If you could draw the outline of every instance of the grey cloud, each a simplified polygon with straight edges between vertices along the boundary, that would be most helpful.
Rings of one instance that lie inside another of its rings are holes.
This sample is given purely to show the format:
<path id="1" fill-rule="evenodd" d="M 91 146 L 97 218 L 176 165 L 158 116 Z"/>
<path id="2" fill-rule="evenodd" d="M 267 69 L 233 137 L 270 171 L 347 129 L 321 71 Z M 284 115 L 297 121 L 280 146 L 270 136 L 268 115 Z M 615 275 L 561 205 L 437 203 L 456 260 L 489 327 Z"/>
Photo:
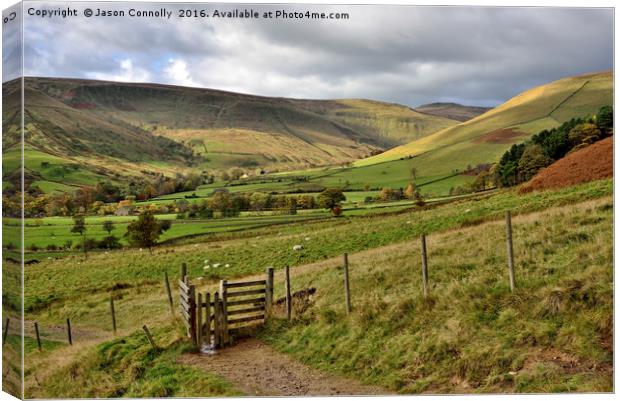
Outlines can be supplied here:
<path id="1" fill-rule="evenodd" d="M 183 20 L 173 19 L 169 21 L 123 18 L 56 20 L 25 19 L 25 74 L 32 75 L 74 77 L 121 76 L 124 70 L 128 77 L 143 77 L 156 82 L 194 85 L 271 96 L 325 98 L 361 97 L 413 105 L 434 101 L 457 101 L 469 104 L 492 105 L 499 103 L 530 87 L 574 74 L 611 69 L 613 64 L 613 13 L 611 9 L 515 8 L 382 6 L 237 5 L 210 5 L 206 9 L 252 8 L 261 12 L 283 8 L 293 11 L 310 10 L 348 12 L 352 18 L 347 21 Z M 72 3 L 80 11 L 87 7 L 178 9 L 180 4 L 159 4 Z M 129 74 L 120 64 L 129 59 L 132 68 L 149 74 Z M 170 74 L 171 60 L 177 61 L 177 74 Z M 47 7 L 64 7 L 63 3 L 49 3 Z"/>

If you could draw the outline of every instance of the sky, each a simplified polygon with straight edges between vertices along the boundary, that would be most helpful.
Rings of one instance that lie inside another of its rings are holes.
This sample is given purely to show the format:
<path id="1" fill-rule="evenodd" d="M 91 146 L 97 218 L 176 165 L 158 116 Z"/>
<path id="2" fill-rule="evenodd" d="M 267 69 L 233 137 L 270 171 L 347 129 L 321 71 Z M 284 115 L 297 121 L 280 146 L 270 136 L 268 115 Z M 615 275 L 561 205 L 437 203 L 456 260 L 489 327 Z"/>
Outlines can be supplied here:
<path id="1" fill-rule="evenodd" d="M 215 10 L 252 9 L 259 12 L 281 10 L 294 11 L 347 12 L 348 20 L 268 19 L 181 19 L 176 16 L 180 8 L 198 8 L 198 5 L 126 3 L 29 3 L 25 6 L 40 9 L 77 8 L 79 16 L 69 18 L 46 18 L 24 15 L 24 76 L 70 77 L 132 82 L 150 82 L 211 88 L 268 96 L 322 99 L 341 98 L 366 98 L 414 106 L 437 101 L 486 106 L 494 106 L 529 88 L 567 76 L 611 69 L 613 65 L 613 11 L 609 9 L 559 8 L 517 8 L 320 5 L 199 5 L 209 13 Z M 172 19 L 129 17 L 84 17 L 82 11 L 86 8 L 116 10 L 158 10 L 163 7 L 174 13 Z M 15 78 L 21 72 L 5 56 L 20 53 L 10 48 L 19 40 L 11 40 L 5 27 L 3 31 L 3 81 Z"/>

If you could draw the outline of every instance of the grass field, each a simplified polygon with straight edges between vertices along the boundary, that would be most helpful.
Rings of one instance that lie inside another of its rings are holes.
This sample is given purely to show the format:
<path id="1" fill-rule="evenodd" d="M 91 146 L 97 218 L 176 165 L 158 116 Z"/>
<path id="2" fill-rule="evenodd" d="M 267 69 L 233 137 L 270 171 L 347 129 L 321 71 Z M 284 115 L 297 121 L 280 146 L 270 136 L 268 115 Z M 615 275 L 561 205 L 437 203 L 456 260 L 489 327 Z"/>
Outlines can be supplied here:
<path id="1" fill-rule="evenodd" d="M 506 191 L 417 211 L 378 216 L 350 217 L 213 235 L 206 243 L 201 239 L 157 248 L 154 256 L 133 249 L 92 255 L 87 261 L 77 255 L 26 266 L 26 321 L 37 320 L 42 328 L 60 327 L 69 316 L 81 342 L 91 342 L 84 349 L 63 357 L 62 368 L 40 384 L 27 374 L 33 394 L 41 396 L 65 392 L 93 396 L 108 394 L 121 387 L 129 394 L 162 394 L 203 395 L 231 391 L 215 377 L 203 377 L 215 391 L 186 387 L 196 393 L 180 392 L 179 372 L 169 366 L 169 356 L 184 352 L 173 329 L 169 329 L 169 312 L 162 280 L 165 271 L 174 279 L 181 263 L 187 263 L 189 275 L 201 290 L 214 289 L 219 278 L 231 279 L 263 272 L 268 265 L 276 266 L 276 297 L 282 296 L 282 265 L 292 265 L 293 291 L 312 286 L 318 289 L 314 304 L 290 324 L 275 320 L 262 335 L 266 341 L 308 364 L 402 392 L 484 392 L 609 391 L 611 351 L 607 347 L 611 325 L 611 252 L 612 180 L 604 180 L 560 190 L 519 195 L 514 191 Z M 513 294 L 508 290 L 505 263 L 502 217 L 505 210 L 513 210 L 518 291 Z M 157 340 L 166 345 L 160 354 L 149 356 L 148 367 L 165 366 L 159 379 L 144 372 L 136 376 L 120 366 L 142 365 L 147 347 L 143 336 L 136 332 L 145 322 L 155 329 Z M 420 296 L 418 235 L 428 233 L 431 299 L 424 302 Z M 354 315 L 344 316 L 341 283 L 341 253 L 349 251 Z M 117 340 L 98 345 L 111 335 L 108 300 L 114 295 L 119 338 L 131 345 L 132 353 Z M 68 371 L 79 372 L 75 389 L 63 379 Z M 62 346 L 43 358 L 46 364 L 62 355 Z M 101 371 L 98 361 L 111 359 L 110 367 Z M 293 244 L 303 244 L 303 251 L 292 251 Z M 118 350 L 111 355 L 102 351 L 109 347 Z M 206 263 L 221 267 L 202 270 Z M 107 378 L 117 377 L 116 385 Z"/>
<path id="2" fill-rule="evenodd" d="M 415 238 L 422 232 L 431 233 L 483 222 L 501 217 L 507 208 L 518 214 L 600 197 L 611 193 L 612 181 L 601 181 L 559 191 L 518 195 L 511 191 L 490 196 L 484 200 L 464 200 L 427 210 L 388 215 L 353 217 L 261 228 L 241 233 L 221 233 L 210 236 L 207 242 L 200 238 L 170 247 L 157 248 L 154 256 L 149 256 L 147 251 L 129 250 L 114 251 L 107 253 L 93 253 L 87 261 L 79 254 L 56 260 L 44 260 L 27 268 L 25 272 L 27 284 L 25 306 L 28 311 L 40 311 L 40 318 L 53 321 L 63 315 L 80 316 L 91 315 L 97 311 L 108 313 L 106 304 L 97 304 L 108 296 L 110 289 L 117 286 L 142 289 L 159 288 L 164 271 L 173 277 L 182 263 L 187 263 L 190 277 L 204 277 L 206 282 L 258 273 L 271 265 L 281 269 L 286 263 L 292 266 L 319 261 L 347 252 L 356 252 Z M 145 306 L 141 303 L 130 306 L 133 314 L 151 313 L 153 308 L 159 308 L 164 305 Z M 220 268 L 202 269 L 208 259 L 210 264 L 220 263 Z M 302 244 L 304 249 L 298 252 L 291 250 L 294 244 Z M 79 299 L 84 302 L 73 304 L 72 299 Z M 108 325 L 95 319 L 97 325 Z"/>
<path id="3" fill-rule="evenodd" d="M 238 396 L 242 394 L 221 378 L 192 367 L 180 365 L 176 360 L 179 355 L 190 350 L 189 344 L 183 340 L 183 335 L 178 327 L 167 325 L 151 331 L 160 348 L 153 350 L 142 332 L 138 331 L 91 347 L 78 354 L 64 345 L 55 351 L 58 345 L 52 346 L 45 344 L 43 353 L 29 352 L 29 362 L 40 376 L 46 377 L 42 383 L 29 376 L 26 395 L 30 398 L 108 398 L 129 397 L 133 398 L 190 397 L 199 394 L 204 397 Z M 49 360 L 57 360 L 57 355 L 61 353 L 79 355 L 74 361 L 65 361 L 58 366 L 49 366 Z"/>
<path id="4" fill-rule="evenodd" d="M 527 392 L 541 393 L 582 391 L 589 392 L 611 391 L 613 366 L 613 287 L 612 198 L 608 196 L 599 200 L 555 208 L 513 220 L 514 227 L 517 291 L 510 293 L 504 243 L 497 240 L 506 234 L 501 221 L 434 235 L 428 238 L 430 298 L 425 300 L 422 294 L 419 247 L 417 241 L 364 252 L 350 260 L 350 281 L 353 312 L 349 317 L 345 312 L 342 288 L 342 269 L 336 267 L 310 270 L 293 278 L 293 291 L 313 287 L 317 289 L 312 307 L 296 315 L 294 322 L 276 321 L 260 336 L 263 340 L 313 366 L 365 380 L 368 384 L 380 384 L 400 393 Z"/>
<path id="5" fill-rule="evenodd" d="M 245 231 L 263 227 L 326 219 L 331 216 L 330 211 L 319 209 L 299 210 L 296 215 L 282 214 L 272 211 L 254 212 L 256 211 L 241 212 L 240 217 L 205 219 L 177 219 L 176 214 L 164 214 L 156 215 L 156 219 L 172 221 L 171 228 L 160 236 L 160 242 L 167 242 L 183 238 L 229 232 Z M 49 245 L 62 248 L 70 240 L 73 246 L 81 243 L 83 239 L 78 233 L 72 233 L 73 219 L 68 217 L 25 218 L 24 245 L 29 257 L 57 257 L 65 256 L 67 252 L 48 253 L 42 252 Z M 346 216 L 360 216 L 393 212 L 414 207 L 414 202 L 409 200 L 365 204 L 361 203 L 368 192 L 352 193 L 351 201 L 345 204 L 343 209 Z M 112 221 L 115 225 L 111 234 L 119 237 L 121 244 L 128 245 L 124 235 L 130 222 L 136 220 L 138 216 L 87 216 L 85 220 L 87 229 L 85 238 L 100 240 L 108 235 L 103 226 L 104 221 Z M 15 218 L 3 218 L 3 227 L 5 234 L 3 238 L 3 246 L 17 247 L 20 234 L 20 220 Z M 37 252 L 31 252 L 34 245 L 38 248 Z M 443 198 L 436 201 L 447 201 L 451 198 Z"/>

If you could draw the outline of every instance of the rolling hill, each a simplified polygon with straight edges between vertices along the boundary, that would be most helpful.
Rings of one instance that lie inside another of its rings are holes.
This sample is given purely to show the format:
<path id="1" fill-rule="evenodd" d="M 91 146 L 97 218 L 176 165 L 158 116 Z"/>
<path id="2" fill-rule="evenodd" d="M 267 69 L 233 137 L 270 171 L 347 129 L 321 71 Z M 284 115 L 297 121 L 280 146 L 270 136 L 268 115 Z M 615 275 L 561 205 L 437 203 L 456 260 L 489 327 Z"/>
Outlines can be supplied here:
<path id="1" fill-rule="evenodd" d="M 455 103 L 447 103 L 438 102 L 422 105 L 414 108 L 417 112 L 464 122 L 480 115 L 492 109 L 487 107 L 467 106 Z"/>
<path id="2" fill-rule="evenodd" d="M 119 180 L 146 172 L 171 174 L 192 170 L 221 170 L 234 167 L 282 170 L 347 163 L 423 137 L 441 129 L 458 124 L 455 120 L 423 114 L 404 106 L 361 99 L 341 100 L 310 100 L 262 97 L 214 90 L 154 84 L 124 83 L 71 79 L 29 77 L 25 79 L 25 133 L 27 169 L 42 186 L 64 191 L 66 186 L 88 184 L 106 177 Z M 19 159 L 19 80 L 3 84 L 4 114 L 4 151 L 8 166 L 15 165 Z"/>
<path id="3" fill-rule="evenodd" d="M 581 117 L 596 113 L 602 106 L 613 104 L 613 75 L 611 71 L 569 77 L 525 91 L 497 107 L 479 116 L 458 125 L 441 130 L 433 134 L 407 144 L 389 150 L 381 154 L 357 162 L 353 165 L 361 170 L 356 172 L 357 175 L 366 175 L 372 170 L 406 170 L 401 173 L 401 181 L 405 182 L 411 167 L 415 167 L 420 181 L 440 180 L 442 176 L 454 182 L 454 173 L 482 163 L 494 163 L 512 144 L 521 142 L 539 131 L 557 126 L 573 117 Z"/>

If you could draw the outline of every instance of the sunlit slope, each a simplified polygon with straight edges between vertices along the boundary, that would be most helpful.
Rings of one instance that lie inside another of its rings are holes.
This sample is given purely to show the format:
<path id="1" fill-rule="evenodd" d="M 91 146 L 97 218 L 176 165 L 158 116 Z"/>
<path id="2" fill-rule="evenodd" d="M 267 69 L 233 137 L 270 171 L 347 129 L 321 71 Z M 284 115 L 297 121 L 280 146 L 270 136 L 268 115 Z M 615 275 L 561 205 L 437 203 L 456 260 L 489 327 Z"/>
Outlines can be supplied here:
<path id="1" fill-rule="evenodd" d="M 33 94 L 31 106 L 51 106 L 45 110 L 61 110 L 47 120 L 59 124 L 64 132 L 79 132 L 78 127 L 62 126 L 66 116 L 73 115 L 86 120 L 83 125 L 91 126 L 97 120 L 100 130 L 138 131 L 147 136 L 172 140 L 196 156 L 204 158 L 201 169 L 226 169 L 232 167 L 282 169 L 302 168 L 350 162 L 411 141 L 458 123 L 448 119 L 419 113 L 405 106 L 364 100 L 305 100 L 258 96 L 208 89 L 173 86 L 168 85 L 47 78 L 28 78 L 27 83 Z M 45 129 L 43 133 L 48 139 L 55 133 Z M 138 152 L 140 156 L 148 156 L 148 152 Z M 125 159 L 132 156 L 120 154 Z"/>
<path id="2" fill-rule="evenodd" d="M 579 117 L 595 113 L 601 106 L 613 104 L 613 78 L 612 71 L 566 78 L 526 91 L 503 104 L 469 121 L 443 130 L 410 143 L 387 151 L 382 154 L 356 162 L 355 166 L 366 166 L 412 156 L 416 167 L 423 172 L 429 169 L 438 172 L 449 173 L 455 170 L 463 170 L 468 165 L 496 161 L 504 151 L 514 143 L 520 142 L 543 129 L 553 127 L 574 117 Z"/>
<path id="3" fill-rule="evenodd" d="M 395 146 L 418 139 L 448 127 L 458 124 L 459 122 L 453 119 L 421 113 L 409 107 L 397 104 L 363 99 L 342 99 L 327 103 L 323 101 L 301 101 L 300 103 L 309 110 L 327 117 L 360 132 L 369 132 L 381 142 L 388 146 Z"/>

